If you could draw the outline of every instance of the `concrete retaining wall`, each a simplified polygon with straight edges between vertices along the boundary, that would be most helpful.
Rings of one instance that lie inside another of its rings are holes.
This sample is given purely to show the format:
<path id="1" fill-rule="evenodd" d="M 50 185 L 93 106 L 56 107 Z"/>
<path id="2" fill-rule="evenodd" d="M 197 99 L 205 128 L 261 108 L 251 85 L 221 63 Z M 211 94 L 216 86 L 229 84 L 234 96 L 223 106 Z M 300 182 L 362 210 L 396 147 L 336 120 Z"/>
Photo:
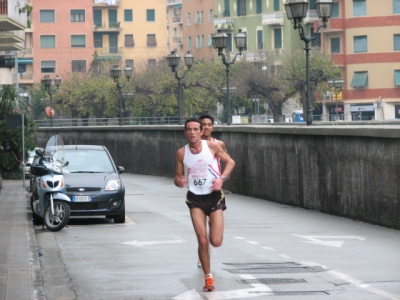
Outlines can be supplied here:
<path id="1" fill-rule="evenodd" d="M 214 136 L 224 141 L 231 156 L 237 163 L 231 179 L 223 187 L 234 193 L 256 197 L 285 204 L 298 206 L 394 228 L 400 229 L 400 205 L 398 200 L 400 196 L 399 182 L 400 176 L 400 126 L 261 126 L 222 126 L 215 127 Z M 176 150 L 187 142 L 183 134 L 183 126 L 170 126 L 94 127 L 41 128 L 37 131 L 36 140 L 38 145 L 44 147 L 48 137 L 55 133 L 62 135 L 65 144 L 87 144 L 104 145 L 108 148 L 117 164 L 125 167 L 126 172 L 170 177 L 174 176 Z"/>

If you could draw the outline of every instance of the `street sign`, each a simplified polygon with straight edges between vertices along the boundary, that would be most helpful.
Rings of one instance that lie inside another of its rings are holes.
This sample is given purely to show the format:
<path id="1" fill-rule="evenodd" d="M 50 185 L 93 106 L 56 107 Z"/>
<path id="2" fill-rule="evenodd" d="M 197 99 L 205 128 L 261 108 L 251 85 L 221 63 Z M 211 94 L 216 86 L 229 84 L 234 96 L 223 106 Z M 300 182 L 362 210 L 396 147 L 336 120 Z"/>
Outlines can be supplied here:
<path id="1" fill-rule="evenodd" d="M 6 125 L 7 129 L 16 129 L 21 127 L 22 125 L 22 115 L 20 114 L 9 114 L 11 115 L 6 115 Z"/>

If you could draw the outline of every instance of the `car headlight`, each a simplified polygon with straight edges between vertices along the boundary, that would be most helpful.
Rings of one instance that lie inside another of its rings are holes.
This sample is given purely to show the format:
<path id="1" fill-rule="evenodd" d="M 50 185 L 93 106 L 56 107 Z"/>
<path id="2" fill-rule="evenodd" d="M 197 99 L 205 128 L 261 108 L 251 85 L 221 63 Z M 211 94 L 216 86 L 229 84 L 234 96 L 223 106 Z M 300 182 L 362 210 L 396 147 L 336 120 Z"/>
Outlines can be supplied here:
<path id="1" fill-rule="evenodd" d="M 115 191 L 120 189 L 120 182 L 117 180 L 109 180 L 106 185 L 105 188 L 106 191 Z"/>

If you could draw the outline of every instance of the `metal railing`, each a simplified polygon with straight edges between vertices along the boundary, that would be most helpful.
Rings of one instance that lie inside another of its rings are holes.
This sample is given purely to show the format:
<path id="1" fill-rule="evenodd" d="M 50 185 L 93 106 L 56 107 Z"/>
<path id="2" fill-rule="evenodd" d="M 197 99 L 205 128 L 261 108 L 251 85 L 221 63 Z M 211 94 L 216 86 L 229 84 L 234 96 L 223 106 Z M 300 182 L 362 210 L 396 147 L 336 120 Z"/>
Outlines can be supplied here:
<path id="1" fill-rule="evenodd" d="M 53 118 L 53 127 L 93 126 L 119 126 L 119 118 L 84 118 L 70 119 L 58 118 L 60 119 Z M 179 116 L 168 116 L 166 117 L 128 117 L 122 118 L 122 125 L 175 125 L 179 124 Z M 51 119 L 44 119 L 42 120 L 34 120 L 34 121 L 38 127 L 51 127 Z"/>

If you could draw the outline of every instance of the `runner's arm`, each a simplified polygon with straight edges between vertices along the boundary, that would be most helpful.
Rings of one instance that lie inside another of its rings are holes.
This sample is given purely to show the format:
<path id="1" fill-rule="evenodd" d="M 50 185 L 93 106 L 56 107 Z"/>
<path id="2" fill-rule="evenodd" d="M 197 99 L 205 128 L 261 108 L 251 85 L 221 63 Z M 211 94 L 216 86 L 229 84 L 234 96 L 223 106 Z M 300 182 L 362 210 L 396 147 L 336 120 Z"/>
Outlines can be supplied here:
<path id="1" fill-rule="evenodd" d="M 178 187 L 182 188 L 185 187 L 187 181 L 184 176 L 184 169 L 183 162 L 184 152 L 184 148 L 181 148 L 177 151 L 176 156 L 176 173 L 174 179 L 174 184 Z"/>

